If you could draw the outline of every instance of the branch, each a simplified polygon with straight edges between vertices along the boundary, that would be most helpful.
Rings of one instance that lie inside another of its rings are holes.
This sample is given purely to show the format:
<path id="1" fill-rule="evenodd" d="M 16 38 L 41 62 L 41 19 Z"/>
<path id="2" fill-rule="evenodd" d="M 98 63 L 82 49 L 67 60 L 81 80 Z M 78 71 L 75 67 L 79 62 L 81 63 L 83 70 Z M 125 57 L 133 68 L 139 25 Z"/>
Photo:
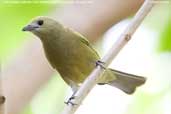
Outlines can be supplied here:
<path id="1" fill-rule="evenodd" d="M 5 114 L 5 107 L 4 103 L 5 101 L 5 97 L 3 95 L 2 85 L 2 81 L 1 68 L 1 63 L 0 65 L 0 114 Z"/>
<path id="2" fill-rule="evenodd" d="M 127 43 L 131 38 L 133 34 L 141 23 L 146 16 L 150 11 L 153 6 L 152 0 L 146 0 L 134 17 L 129 25 L 126 29 L 120 36 L 116 42 L 117 43 L 114 43 L 112 47 L 108 52 L 102 59 L 103 63 L 104 61 L 107 68 L 110 63 L 111 63 L 114 58 L 119 52 Z M 104 73 L 104 69 L 99 66 L 97 66 L 84 82 L 75 95 L 76 97 L 71 101 L 75 104 L 78 104 L 76 105 L 67 105 L 62 113 L 63 114 L 74 114 L 75 112 L 81 104 L 81 103 L 83 100 L 87 95 L 90 91 L 96 84 L 101 75 Z"/>

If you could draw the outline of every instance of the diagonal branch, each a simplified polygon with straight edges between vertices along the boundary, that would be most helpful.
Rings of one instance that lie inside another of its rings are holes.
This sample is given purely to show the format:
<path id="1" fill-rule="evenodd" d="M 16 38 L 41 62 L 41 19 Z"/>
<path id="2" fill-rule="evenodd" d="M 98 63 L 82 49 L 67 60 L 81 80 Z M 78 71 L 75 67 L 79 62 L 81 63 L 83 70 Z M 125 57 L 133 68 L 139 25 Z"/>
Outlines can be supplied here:
<path id="1" fill-rule="evenodd" d="M 106 63 L 105 66 L 108 67 L 108 66 L 116 56 L 119 52 L 127 43 L 131 38 L 133 34 L 141 23 L 146 16 L 150 11 L 154 4 L 153 5 L 152 0 L 146 0 L 134 17 L 127 28 L 123 32 L 118 39 L 113 45 L 112 47 L 104 57 L 100 60 Z M 76 96 L 75 99 L 72 100 L 73 103 L 78 105 L 67 105 L 62 113 L 63 114 L 74 114 L 75 112 L 79 107 L 84 98 L 85 98 L 90 91 L 96 84 L 101 75 L 104 73 L 104 69 L 103 69 L 99 66 L 97 66 L 84 82 L 75 95 Z"/>

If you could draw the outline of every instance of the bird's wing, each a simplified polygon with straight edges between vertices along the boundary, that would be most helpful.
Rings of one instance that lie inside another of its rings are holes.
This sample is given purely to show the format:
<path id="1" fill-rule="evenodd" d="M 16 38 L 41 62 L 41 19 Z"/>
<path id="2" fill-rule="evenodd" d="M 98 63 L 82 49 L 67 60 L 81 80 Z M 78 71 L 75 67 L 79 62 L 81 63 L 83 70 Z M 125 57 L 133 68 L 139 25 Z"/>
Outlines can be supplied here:
<path id="1" fill-rule="evenodd" d="M 96 55 L 100 58 L 100 57 L 97 52 L 91 45 L 87 39 L 82 36 L 81 35 L 80 41 L 81 39 L 81 42 L 88 46 Z"/>
<path id="2" fill-rule="evenodd" d="M 74 37 L 75 39 L 77 35 L 78 40 L 80 41 L 85 45 L 94 53 L 95 53 L 98 58 L 100 58 L 100 57 L 96 51 L 91 45 L 87 39 L 82 35 L 79 33 L 75 31 L 70 28 L 66 28 L 66 30 L 70 32 Z"/>

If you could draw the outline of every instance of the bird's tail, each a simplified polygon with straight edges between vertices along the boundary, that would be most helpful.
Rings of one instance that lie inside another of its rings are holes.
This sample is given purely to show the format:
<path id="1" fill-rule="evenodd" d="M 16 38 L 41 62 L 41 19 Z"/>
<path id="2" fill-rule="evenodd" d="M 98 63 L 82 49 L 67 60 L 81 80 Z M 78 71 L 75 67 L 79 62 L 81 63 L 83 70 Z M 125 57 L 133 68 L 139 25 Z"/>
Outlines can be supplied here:
<path id="1" fill-rule="evenodd" d="M 128 94 L 130 94 L 135 93 L 133 92 L 137 89 L 135 88 L 145 83 L 146 79 L 145 77 L 139 76 L 138 76 L 131 74 L 126 73 L 111 69 L 107 69 L 104 74 L 105 79 L 102 79 L 104 80 L 102 81 L 98 84 L 103 84 L 104 81 L 104 85 L 105 84 L 108 84 L 112 86 L 117 87 L 117 88 L 122 90 L 123 91 Z"/>

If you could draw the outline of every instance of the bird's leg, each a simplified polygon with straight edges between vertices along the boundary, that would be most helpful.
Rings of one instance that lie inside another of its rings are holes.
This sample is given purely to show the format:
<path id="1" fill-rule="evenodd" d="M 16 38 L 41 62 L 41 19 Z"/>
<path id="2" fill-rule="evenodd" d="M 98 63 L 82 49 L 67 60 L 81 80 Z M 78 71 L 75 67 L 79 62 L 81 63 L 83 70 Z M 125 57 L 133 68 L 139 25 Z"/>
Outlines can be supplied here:
<path id="1" fill-rule="evenodd" d="M 77 85 L 74 81 L 70 80 L 68 80 L 69 82 L 69 84 L 73 92 L 72 96 L 65 102 L 64 103 L 68 105 L 70 104 L 73 105 L 78 105 L 74 103 L 73 104 L 73 100 L 74 100 L 76 96 L 75 95 L 78 89 L 79 89 L 79 85 Z"/>
<path id="2" fill-rule="evenodd" d="M 96 67 L 99 66 L 104 69 L 106 69 L 105 64 L 106 63 L 99 60 L 97 61 L 96 62 Z"/>
<path id="3" fill-rule="evenodd" d="M 72 100 L 76 98 L 75 97 L 76 92 L 76 90 L 68 100 L 67 102 L 63 102 L 68 105 L 70 104 L 73 105 L 78 105 L 72 102 Z"/>
<path id="4" fill-rule="evenodd" d="M 75 95 L 76 93 L 75 91 L 69 99 L 70 100 L 75 99 Z"/>

